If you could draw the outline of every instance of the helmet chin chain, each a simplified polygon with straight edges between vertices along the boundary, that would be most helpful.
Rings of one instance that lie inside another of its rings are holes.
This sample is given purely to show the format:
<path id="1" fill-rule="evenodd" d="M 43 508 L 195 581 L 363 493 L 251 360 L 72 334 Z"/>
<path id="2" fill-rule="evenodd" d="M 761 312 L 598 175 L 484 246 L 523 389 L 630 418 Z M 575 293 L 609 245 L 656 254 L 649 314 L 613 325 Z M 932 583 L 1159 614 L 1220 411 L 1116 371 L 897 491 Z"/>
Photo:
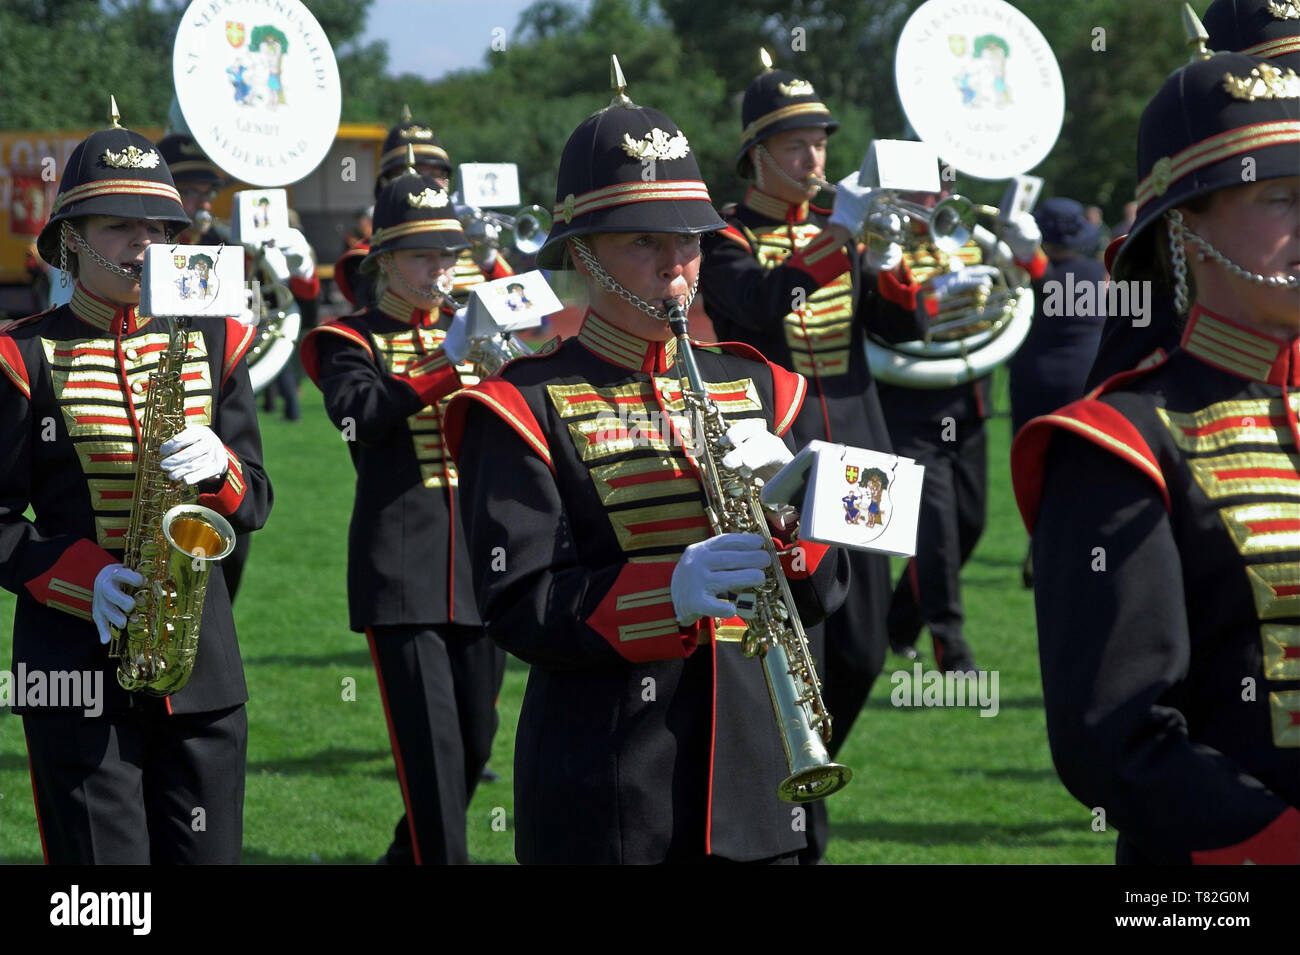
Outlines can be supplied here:
<path id="1" fill-rule="evenodd" d="M 113 274 L 137 281 L 141 279 L 141 271 L 125 269 L 114 263 L 109 262 L 106 258 L 91 246 L 87 241 L 71 224 L 68 220 L 63 220 L 61 227 L 61 240 L 60 267 L 62 271 L 67 272 L 66 250 L 67 246 L 66 238 L 70 236 L 74 241 L 77 251 L 85 252 L 93 261 L 103 269 Z"/>
<path id="2" fill-rule="evenodd" d="M 442 303 L 450 297 L 454 283 L 452 276 L 445 272 L 439 274 L 435 287 L 416 287 L 410 283 L 396 266 L 392 264 L 392 252 L 387 252 L 380 260 L 390 267 L 383 271 L 389 281 L 413 296 L 434 300 L 436 309 L 440 307 Z"/>
<path id="3" fill-rule="evenodd" d="M 1175 306 L 1184 315 L 1189 309 L 1185 241 L 1190 240 L 1198 249 L 1197 256 L 1200 261 L 1212 259 L 1224 267 L 1228 272 L 1255 284 L 1271 288 L 1288 289 L 1300 288 L 1300 277 L 1282 274 L 1267 276 L 1249 271 L 1230 260 L 1207 240 L 1193 232 L 1184 222 L 1181 212 L 1177 209 L 1171 209 L 1165 214 L 1175 281 Z"/>
<path id="4" fill-rule="evenodd" d="M 582 238 L 573 237 L 572 241 L 577 255 L 600 285 L 610 292 L 622 298 L 650 317 L 662 322 L 668 322 L 668 316 L 659 306 L 653 305 L 625 288 L 606 272 Z M 698 274 L 688 293 L 684 307 L 688 311 L 696 294 L 698 279 Z"/>
<path id="5" fill-rule="evenodd" d="M 767 157 L 770 162 L 771 168 L 781 180 L 792 187 L 807 192 L 811 187 L 810 183 L 797 181 L 782 169 L 763 144 L 759 143 L 755 148 L 755 152 Z M 764 191 L 763 172 L 764 163 L 757 161 L 754 165 L 755 173 L 755 185 L 760 191 Z"/>

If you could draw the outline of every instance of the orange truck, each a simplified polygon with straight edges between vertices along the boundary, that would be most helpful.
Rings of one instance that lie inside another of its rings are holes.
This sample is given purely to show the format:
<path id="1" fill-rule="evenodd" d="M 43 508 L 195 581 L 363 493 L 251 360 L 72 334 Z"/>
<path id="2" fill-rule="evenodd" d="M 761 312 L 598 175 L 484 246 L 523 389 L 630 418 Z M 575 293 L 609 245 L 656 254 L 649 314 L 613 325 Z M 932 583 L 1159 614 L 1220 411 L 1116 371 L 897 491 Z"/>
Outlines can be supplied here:
<path id="1" fill-rule="evenodd" d="M 34 241 L 48 217 L 66 161 L 77 144 L 94 130 L 93 128 L 53 130 L 0 130 L 0 320 L 19 317 L 35 310 L 32 286 L 34 270 L 41 268 L 34 256 Z M 332 263 L 346 247 L 346 236 L 358 213 L 373 203 L 373 185 L 387 126 L 375 123 L 341 123 L 330 153 L 308 177 L 288 188 L 290 206 L 299 212 L 304 232 L 316 252 L 322 281 L 332 278 Z M 232 192 L 246 187 L 236 183 L 222 192 L 212 206 L 218 220 L 229 216 Z M 136 131 L 156 142 L 165 132 L 162 127 L 139 127 Z"/>

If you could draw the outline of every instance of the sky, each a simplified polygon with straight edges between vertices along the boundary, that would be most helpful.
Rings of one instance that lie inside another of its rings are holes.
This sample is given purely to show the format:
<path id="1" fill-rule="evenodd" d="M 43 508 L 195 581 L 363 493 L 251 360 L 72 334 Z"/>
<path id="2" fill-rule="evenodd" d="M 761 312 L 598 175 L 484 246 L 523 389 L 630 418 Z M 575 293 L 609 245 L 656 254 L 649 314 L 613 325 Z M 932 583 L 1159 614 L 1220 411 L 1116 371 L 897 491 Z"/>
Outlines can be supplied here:
<path id="1" fill-rule="evenodd" d="M 383 39 L 388 45 L 390 76 L 413 73 L 428 79 L 436 79 L 454 70 L 482 68 L 495 36 L 509 39 L 521 13 L 534 0 L 372 0 L 363 37 L 365 42 Z"/>

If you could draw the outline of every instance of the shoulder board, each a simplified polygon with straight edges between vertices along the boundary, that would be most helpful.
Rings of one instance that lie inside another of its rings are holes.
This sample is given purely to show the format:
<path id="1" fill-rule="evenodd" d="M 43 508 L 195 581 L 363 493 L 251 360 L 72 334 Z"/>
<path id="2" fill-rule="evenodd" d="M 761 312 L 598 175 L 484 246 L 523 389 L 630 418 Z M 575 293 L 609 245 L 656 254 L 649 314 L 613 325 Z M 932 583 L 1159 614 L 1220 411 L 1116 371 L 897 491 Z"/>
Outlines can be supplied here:
<path id="1" fill-rule="evenodd" d="M 323 334 L 339 336 L 362 348 L 373 358 L 373 351 L 367 338 L 364 334 L 346 323 L 346 318 L 352 318 L 365 313 L 356 313 L 316 327 L 303 336 L 299 350 L 304 369 L 313 382 L 319 386 L 320 361 L 317 349 L 318 344 L 317 337 Z"/>
<path id="2" fill-rule="evenodd" d="M 54 312 L 60 306 L 52 306 L 45 310 L 34 314 L 0 323 L 0 332 L 11 332 L 23 327 L 33 324 Z"/>
<path id="3" fill-rule="evenodd" d="M 1017 503 L 1027 530 L 1032 534 L 1041 501 L 1043 479 L 1047 453 L 1052 437 L 1059 431 L 1069 432 L 1087 440 L 1136 468 L 1158 487 L 1167 510 L 1171 505 L 1167 485 L 1155 454 L 1132 422 L 1113 406 L 1085 397 L 1050 414 L 1031 419 L 1016 435 L 1011 452 L 1012 478 Z"/>
<path id="4" fill-rule="evenodd" d="M 224 386 L 239 361 L 244 358 L 257 335 L 257 329 L 252 326 L 247 326 L 232 317 L 226 317 L 225 322 L 225 336 L 223 360 L 220 385 Z"/>
<path id="5" fill-rule="evenodd" d="M 1117 373 L 1108 378 L 1093 389 L 1086 397 L 1095 398 L 1105 393 L 1115 390 L 1129 382 L 1147 375 L 1168 361 L 1170 355 L 1162 348 L 1158 348 L 1137 363 L 1134 368 Z"/>
<path id="6" fill-rule="evenodd" d="M 443 419 L 443 435 L 448 449 L 458 465 L 467 412 L 476 403 L 488 408 L 521 437 L 527 446 L 540 456 L 554 474 L 555 468 L 545 435 L 523 396 L 513 384 L 499 377 L 492 377 L 454 393 L 445 409 Z"/>
<path id="7" fill-rule="evenodd" d="M 0 373 L 11 380 L 18 389 L 29 401 L 31 397 L 31 387 L 25 363 L 16 343 L 4 330 L 0 330 Z"/>
<path id="8" fill-rule="evenodd" d="M 716 236 L 728 239 L 738 244 L 744 248 L 746 252 L 752 253 L 753 245 L 749 238 L 740 230 L 744 227 L 737 228 L 737 224 L 733 223 L 729 223 L 725 228 L 714 233 Z"/>

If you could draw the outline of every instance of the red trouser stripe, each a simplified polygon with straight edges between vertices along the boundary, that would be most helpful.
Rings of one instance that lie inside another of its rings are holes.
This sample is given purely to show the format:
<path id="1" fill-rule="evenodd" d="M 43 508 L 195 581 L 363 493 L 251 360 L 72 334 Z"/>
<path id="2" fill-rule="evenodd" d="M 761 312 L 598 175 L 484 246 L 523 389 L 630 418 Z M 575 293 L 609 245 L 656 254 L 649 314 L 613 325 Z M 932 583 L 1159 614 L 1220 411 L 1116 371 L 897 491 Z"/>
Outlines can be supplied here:
<path id="1" fill-rule="evenodd" d="M 415 864 L 422 865 L 419 841 L 416 835 L 414 816 L 408 790 L 406 774 L 397 736 L 388 703 L 382 669 L 379 662 L 373 632 L 368 627 L 365 631 L 378 680 L 382 703 L 390 736 L 390 742 L 394 757 L 408 823 L 411 833 Z"/>

